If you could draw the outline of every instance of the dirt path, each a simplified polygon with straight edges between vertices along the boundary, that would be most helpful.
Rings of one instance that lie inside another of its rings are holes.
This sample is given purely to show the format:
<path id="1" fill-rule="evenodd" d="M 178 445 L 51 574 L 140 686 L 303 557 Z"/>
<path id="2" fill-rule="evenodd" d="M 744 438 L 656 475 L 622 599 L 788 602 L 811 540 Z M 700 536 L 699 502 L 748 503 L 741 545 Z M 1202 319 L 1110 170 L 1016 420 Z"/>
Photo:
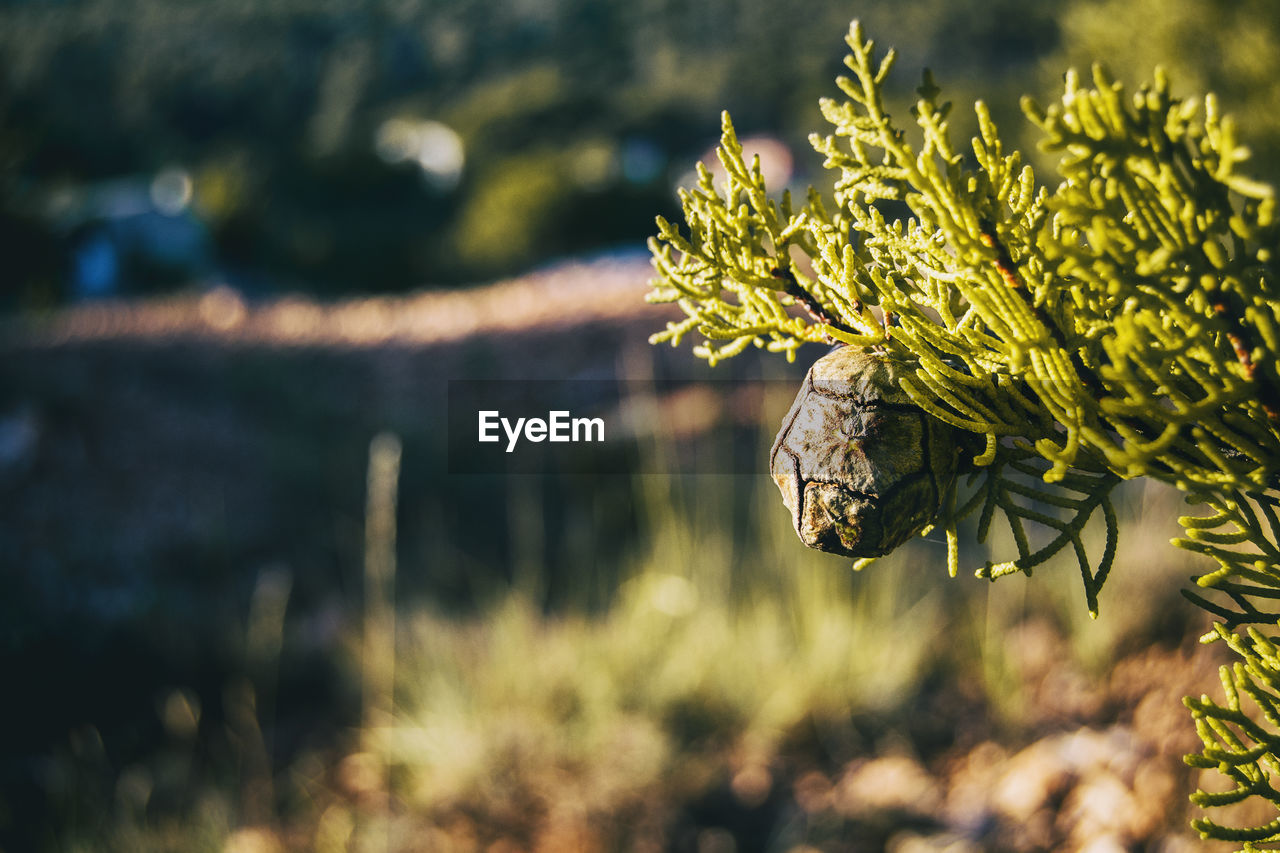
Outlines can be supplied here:
<path id="1" fill-rule="evenodd" d="M 644 301 L 650 270 L 647 260 L 633 256 L 613 256 L 585 261 L 570 261 L 519 277 L 475 288 L 447 291 L 427 291 L 410 295 L 354 298 L 327 302 L 293 294 L 253 302 L 226 286 L 159 299 L 105 301 L 66 308 L 36 323 L 10 321 L 4 335 L 13 343 L 35 348 L 101 341 L 189 340 L 238 345 L 362 347 L 393 345 L 431 346 L 455 342 L 472 337 L 537 332 L 602 321 L 674 316 L 671 306 L 649 306 Z"/>

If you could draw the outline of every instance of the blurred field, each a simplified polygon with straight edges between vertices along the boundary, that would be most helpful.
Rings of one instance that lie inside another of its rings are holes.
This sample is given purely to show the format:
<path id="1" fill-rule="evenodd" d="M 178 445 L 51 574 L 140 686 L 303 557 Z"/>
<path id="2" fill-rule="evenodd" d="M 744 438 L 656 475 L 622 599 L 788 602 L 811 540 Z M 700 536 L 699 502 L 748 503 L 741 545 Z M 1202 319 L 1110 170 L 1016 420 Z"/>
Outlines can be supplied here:
<path id="1" fill-rule="evenodd" d="M 591 369 L 705 382 L 710 374 L 687 355 L 643 343 L 662 318 L 640 300 L 647 274 L 642 260 L 598 258 L 469 292 L 319 303 L 299 296 L 257 301 L 221 289 L 153 302 L 98 304 L 9 325 L 0 368 L 0 537 L 7 553 L 3 664 L 7 679 L 0 819 L 4 850 L 677 850 L 682 851 L 1189 850 L 1191 772 L 1179 760 L 1198 743 L 1180 695 L 1215 690 L 1216 651 L 1193 642 L 1208 622 L 1176 592 L 1193 570 L 1166 540 L 1176 532 L 1177 496 L 1138 484 L 1124 492 L 1122 551 L 1093 623 L 1069 564 L 995 584 L 945 576 L 941 543 L 923 539 L 856 576 L 842 560 L 806 551 L 794 537 L 763 461 L 783 399 L 756 410 L 760 475 L 626 475 L 462 476 L 445 472 L 441 410 L 445 378 L 564 376 Z M 714 376 L 800 376 L 746 356 Z M 648 437 L 648 452 L 673 461 L 683 439 L 674 431 Z"/>

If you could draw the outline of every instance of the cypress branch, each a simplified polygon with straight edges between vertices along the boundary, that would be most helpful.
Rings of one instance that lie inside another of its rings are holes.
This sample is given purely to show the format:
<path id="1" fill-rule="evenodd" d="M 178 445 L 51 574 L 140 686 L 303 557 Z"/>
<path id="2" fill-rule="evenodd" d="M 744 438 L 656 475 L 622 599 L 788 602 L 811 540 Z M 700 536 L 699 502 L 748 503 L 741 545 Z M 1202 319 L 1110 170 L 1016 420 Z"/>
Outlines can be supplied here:
<path id="1" fill-rule="evenodd" d="M 1280 598 L 1280 303 L 1275 265 L 1280 233 L 1273 188 L 1236 172 L 1248 156 L 1215 98 L 1177 99 L 1163 71 L 1131 95 L 1099 65 L 1085 82 L 1072 70 L 1059 99 L 1045 106 L 1025 97 L 1022 110 L 1043 135 L 1042 148 L 1059 154 L 1057 186 L 1043 185 L 1017 151 L 1007 151 L 984 103 L 974 105 L 979 132 L 964 150 L 950 138 L 950 109 L 932 75 L 925 70 L 908 128 L 895 123 L 882 90 L 896 58 L 891 50 L 880 56 L 855 21 L 847 35 L 849 75 L 836 79 L 843 97 L 819 102 L 830 131 L 809 138 L 836 179 L 830 200 L 811 189 L 802 205 L 770 196 L 757 161 L 747 163 L 728 114 L 722 120 L 722 186 L 701 168 L 696 187 L 682 192 L 684 228 L 661 220 L 651 246 L 656 274 L 651 301 L 677 303 L 687 316 L 651 338 L 676 344 L 692 333 L 704 339 L 693 351 L 713 364 L 756 345 L 791 359 L 802 344 L 837 342 L 876 349 L 902 366 L 901 389 L 922 412 L 960 432 L 969 484 L 951 486 L 932 525 L 946 534 L 949 573 L 957 574 L 959 521 L 975 516 L 979 542 L 998 520 L 1009 529 L 1016 554 L 995 557 L 975 571 L 988 579 L 1030 571 L 1061 551 L 1078 563 L 1090 612 L 1115 559 L 1119 526 L 1109 495 L 1121 480 L 1146 476 L 1174 485 L 1206 513 L 1179 519 L 1187 534 L 1173 543 L 1218 564 L 1183 594 L 1219 620 L 1205 641 L 1225 642 L 1241 661 L 1220 674 L 1227 703 L 1186 699 L 1205 747 L 1189 764 L 1220 769 L 1236 786 L 1229 792 L 1192 796 L 1203 807 L 1216 807 L 1258 796 L 1280 805 L 1271 781 L 1280 769 L 1280 664 L 1275 645 L 1252 626 L 1277 625 L 1280 615 L 1263 606 Z M 1279 819 L 1258 827 L 1230 828 L 1206 819 L 1193 824 L 1204 836 L 1253 844 L 1280 841 Z M 1105 533 L 1101 555 L 1089 555 L 1082 532 L 1095 517 Z"/>

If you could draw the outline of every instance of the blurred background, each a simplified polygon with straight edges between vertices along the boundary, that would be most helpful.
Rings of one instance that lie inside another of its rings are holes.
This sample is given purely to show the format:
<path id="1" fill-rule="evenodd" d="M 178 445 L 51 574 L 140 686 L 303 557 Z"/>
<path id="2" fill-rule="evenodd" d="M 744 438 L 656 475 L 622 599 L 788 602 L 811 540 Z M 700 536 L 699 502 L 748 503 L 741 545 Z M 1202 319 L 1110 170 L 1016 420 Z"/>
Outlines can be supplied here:
<path id="1" fill-rule="evenodd" d="M 829 184 L 805 137 L 822 126 L 816 100 L 834 94 L 850 18 L 900 55 L 890 95 L 901 118 L 927 65 L 956 105 L 958 139 L 970 135 L 967 104 L 980 96 L 1048 185 L 1055 182 L 1017 98 L 1056 98 L 1065 69 L 1102 61 L 1132 87 L 1163 63 L 1181 94 L 1216 90 L 1255 154 L 1248 171 L 1272 182 L 1280 175 L 1280 22 L 1270 1 L 1146 0 L 848 2 L 497 0 L 0 1 L 0 850 L 623 850 L 736 851 L 1193 850 L 1186 794 L 1200 781 L 1179 759 L 1199 745 L 1179 697 L 1212 689 L 1217 652 L 1194 643 L 1209 622 L 1176 591 L 1196 569 L 1167 544 L 1182 506 L 1177 495 L 1137 483 L 1124 491 L 1122 552 L 1093 622 L 1069 562 L 993 585 L 946 576 L 943 543 L 926 537 L 861 574 L 797 542 L 764 464 L 774 430 L 815 350 L 791 366 L 750 352 L 711 372 L 688 352 L 645 343 L 674 313 L 643 303 L 654 216 L 680 217 L 675 193 L 712 154 L 725 108 L 776 188 Z M 634 452 L 601 474 L 450 474 L 444 409 L 450 380 L 651 381 L 629 420 Z M 681 473 L 693 439 L 739 473 Z M 980 566 L 988 550 L 970 543 L 963 562 Z"/>

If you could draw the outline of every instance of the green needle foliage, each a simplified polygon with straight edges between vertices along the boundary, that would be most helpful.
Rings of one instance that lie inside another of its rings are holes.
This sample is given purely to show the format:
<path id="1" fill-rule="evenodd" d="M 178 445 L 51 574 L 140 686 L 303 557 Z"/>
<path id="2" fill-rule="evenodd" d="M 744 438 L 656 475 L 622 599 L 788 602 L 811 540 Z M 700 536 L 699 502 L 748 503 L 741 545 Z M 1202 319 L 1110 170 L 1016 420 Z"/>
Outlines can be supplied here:
<path id="1" fill-rule="evenodd" d="M 724 178 L 700 166 L 697 186 L 683 191 L 684 228 L 662 220 L 651 246 L 657 275 L 650 301 L 679 303 L 686 317 L 652 338 L 654 342 L 702 337 L 694 352 L 713 364 L 755 345 L 791 358 L 802 344 L 837 342 L 882 350 L 909 367 L 902 386 L 923 411 L 973 436 L 970 481 L 948 496 L 937 524 L 947 533 L 950 572 L 958 569 L 958 523 L 975 514 L 980 542 L 998 515 L 1008 527 L 1016 553 L 976 570 L 982 578 L 1027 572 L 1062 550 L 1076 556 L 1091 613 L 1114 558 L 1118 532 L 1110 492 L 1123 479 L 1149 476 L 1174 485 L 1209 514 L 1181 519 L 1188 535 L 1175 543 L 1210 557 L 1219 567 L 1197 578 L 1191 598 L 1220 620 L 1206 641 L 1223 640 L 1243 661 L 1222 671 L 1227 703 L 1187 700 L 1206 747 L 1188 762 L 1222 770 L 1237 786 L 1227 794 L 1196 793 L 1196 803 L 1213 807 L 1260 795 L 1280 806 L 1280 649 L 1257 626 L 1277 625 L 1280 594 L 1280 308 L 1275 253 L 1280 240 L 1273 190 L 1235 171 L 1248 155 L 1211 94 L 1200 101 L 1174 98 L 1164 74 L 1131 95 L 1096 66 L 1090 84 L 1069 72 L 1060 101 L 1045 108 L 1026 98 L 1023 110 L 1043 134 L 1042 148 L 1059 155 L 1057 187 L 1042 184 L 1017 151 L 1006 151 L 985 105 L 975 104 L 979 133 L 966 148 L 955 145 L 949 129 L 949 107 L 927 70 L 906 125 L 892 117 L 881 93 L 895 53 L 877 54 L 855 21 L 848 36 L 850 76 L 836 80 L 845 97 L 820 103 L 832 131 L 810 139 L 836 177 L 832 200 L 811 189 L 803 203 L 769 194 L 757 158 L 748 164 L 726 113 L 719 156 Z M 1254 844 L 1280 841 L 1280 820 L 1244 831 L 1200 820 L 1202 835 Z M 1101 548 L 1084 531 L 1092 518 L 1103 532 Z"/>

